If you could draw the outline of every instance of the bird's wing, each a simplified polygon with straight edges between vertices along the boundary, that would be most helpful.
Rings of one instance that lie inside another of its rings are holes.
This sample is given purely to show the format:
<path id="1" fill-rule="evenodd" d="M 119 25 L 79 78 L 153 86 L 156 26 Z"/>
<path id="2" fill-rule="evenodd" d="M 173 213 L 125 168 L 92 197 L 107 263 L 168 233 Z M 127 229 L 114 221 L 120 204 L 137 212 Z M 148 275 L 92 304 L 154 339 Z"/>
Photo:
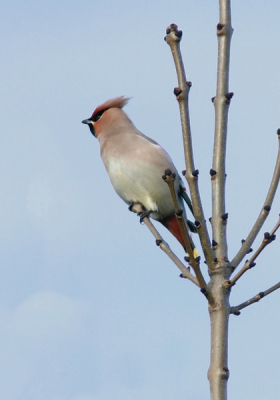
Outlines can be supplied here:
<path id="1" fill-rule="evenodd" d="M 180 176 L 178 176 L 179 180 L 180 189 L 179 194 L 179 196 L 183 198 L 191 212 L 194 216 L 192 203 L 186 191 L 186 189 L 182 180 Z M 149 142 L 154 144 L 160 146 L 158 143 L 149 137 L 145 135 L 141 132 L 137 130 L 134 133 L 144 138 L 149 141 Z M 193 232 L 197 232 L 195 225 L 190 221 L 188 219 L 188 224 L 191 231 Z M 171 171 L 174 172 L 176 171 Z M 190 222 L 190 226 L 189 224 Z"/>
<path id="2" fill-rule="evenodd" d="M 179 196 L 183 199 L 184 199 L 185 202 L 193 215 L 194 215 L 193 210 L 193 208 L 191 200 L 188 195 L 186 191 L 186 189 L 181 178 L 179 178 L 180 180 Z M 188 219 L 187 220 L 187 224 L 191 232 L 196 233 L 197 233 L 197 229 L 194 223 Z"/>
<path id="3" fill-rule="evenodd" d="M 134 133 L 137 135 L 138 135 L 144 138 L 150 142 L 151 143 L 156 144 L 154 145 L 159 145 L 158 143 L 149 137 L 145 135 L 141 132 L 138 130 L 137 129 Z"/>
<path id="4" fill-rule="evenodd" d="M 180 187 L 179 196 L 181 196 L 184 200 L 188 206 L 188 207 L 193 215 L 194 215 L 193 210 L 193 208 L 191 200 L 188 195 L 186 191 L 186 189 L 181 178 L 179 176 L 180 183 Z"/>

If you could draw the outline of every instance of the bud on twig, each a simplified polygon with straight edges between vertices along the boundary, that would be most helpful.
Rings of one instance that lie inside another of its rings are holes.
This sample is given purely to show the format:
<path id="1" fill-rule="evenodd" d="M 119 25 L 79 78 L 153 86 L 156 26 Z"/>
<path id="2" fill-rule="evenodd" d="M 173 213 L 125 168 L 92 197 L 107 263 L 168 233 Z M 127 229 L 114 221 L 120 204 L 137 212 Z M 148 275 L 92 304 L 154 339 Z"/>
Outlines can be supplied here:
<path id="1" fill-rule="evenodd" d="M 225 25 L 220 23 L 218 23 L 217 26 L 217 30 L 219 31 L 223 29 Z"/>
<path id="2" fill-rule="evenodd" d="M 233 92 L 228 92 L 230 93 L 225 94 L 226 102 L 228 104 L 229 104 L 234 94 Z"/>
<path id="3" fill-rule="evenodd" d="M 270 233 L 269 232 L 265 232 L 264 234 L 264 238 L 265 240 L 269 240 L 270 238 Z"/>
<path id="4" fill-rule="evenodd" d="M 175 87 L 173 91 L 174 94 L 177 98 L 182 92 L 182 91 L 179 87 Z"/>
<path id="5" fill-rule="evenodd" d="M 228 213 L 223 214 L 221 217 L 224 225 L 227 221 L 228 217 Z"/>
<path id="6" fill-rule="evenodd" d="M 194 220 L 194 223 L 197 229 L 199 229 L 201 226 L 200 222 L 196 220 L 195 222 Z"/>
<path id="7" fill-rule="evenodd" d="M 216 177 L 217 172 L 213 169 L 210 169 L 210 172 L 211 180 L 214 180 Z"/>
<path id="8" fill-rule="evenodd" d="M 181 209 L 179 209 L 175 211 L 175 214 L 180 217 L 181 216 L 183 215 L 183 210 Z"/>
<path id="9" fill-rule="evenodd" d="M 214 240 L 212 240 L 212 246 L 213 250 L 216 250 L 218 245 L 218 243 Z"/>

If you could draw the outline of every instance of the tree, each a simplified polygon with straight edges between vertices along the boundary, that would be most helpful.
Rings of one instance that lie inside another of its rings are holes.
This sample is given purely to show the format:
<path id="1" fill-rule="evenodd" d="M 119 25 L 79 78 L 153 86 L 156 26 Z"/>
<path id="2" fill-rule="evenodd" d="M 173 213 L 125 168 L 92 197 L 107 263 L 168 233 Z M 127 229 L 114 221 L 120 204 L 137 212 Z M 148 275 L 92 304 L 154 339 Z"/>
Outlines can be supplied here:
<path id="1" fill-rule="evenodd" d="M 188 98 L 191 84 L 186 78 L 180 48 L 182 33 L 174 23 L 167 28 L 165 40 L 170 47 L 175 64 L 178 80 L 178 85 L 174 91 L 180 110 L 186 168 L 184 172 L 189 188 L 194 211 L 195 223 L 210 276 L 210 280 L 207 284 L 200 268 L 200 257 L 195 259 L 191 250 L 190 238 L 182 214 L 179 209 L 174 188 L 174 182 L 175 176 L 172 171 L 165 171 L 163 178 L 169 186 L 174 203 L 177 218 L 180 224 L 188 254 L 187 260 L 194 271 L 194 275 L 179 259 L 172 251 L 147 217 L 143 220 L 155 237 L 157 243 L 161 248 L 173 261 L 181 271 L 181 277 L 188 279 L 198 286 L 208 301 L 211 324 L 211 360 L 208 375 L 212 400 L 225 400 L 227 396 L 227 382 L 229 377 L 228 360 L 228 324 L 230 315 L 239 315 L 242 309 L 258 301 L 280 287 L 280 282 L 236 306 L 230 306 L 229 300 L 232 289 L 244 273 L 256 266 L 256 260 L 262 251 L 277 238 L 275 234 L 280 225 L 280 218 L 270 232 L 265 232 L 262 241 L 257 250 L 253 252 L 252 247 L 270 211 L 279 182 L 280 174 L 280 129 L 277 130 L 279 148 L 275 167 L 270 186 L 258 217 L 247 237 L 242 242 L 240 249 L 232 260 L 228 260 L 227 243 L 227 224 L 228 216 L 225 199 L 227 126 L 229 108 L 233 93 L 229 91 L 230 42 L 232 34 L 230 0 L 220 0 L 220 20 L 217 26 L 218 50 L 217 84 L 216 95 L 212 99 L 215 109 L 215 130 L 213 150 L 213 161 L 210 173 L 212 185 L 212 215 L 211 219 L 212 233 L 212 242 L 206 224 L 199 191 L 198 180 L 199 172 L 195 167 L 192 145 Z M 243 259 L 252 252 L 249 257 L 244 263 Z M 242 261 L 244 266 L 238 270 Z"/>

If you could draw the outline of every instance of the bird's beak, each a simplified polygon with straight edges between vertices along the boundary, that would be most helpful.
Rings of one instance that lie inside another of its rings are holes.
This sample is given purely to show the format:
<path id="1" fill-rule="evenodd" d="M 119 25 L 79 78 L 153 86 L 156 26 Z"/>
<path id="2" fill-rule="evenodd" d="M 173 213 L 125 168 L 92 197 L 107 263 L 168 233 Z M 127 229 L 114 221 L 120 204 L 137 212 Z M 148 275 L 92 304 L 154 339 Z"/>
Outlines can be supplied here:
<path id="1" fill-rule="evenodd" d="M 90 130 L 93 135 L 93 136 L 97 136 L 95 134 L 94 125 L 93 121 L 90 119 L 86 119 L 82 121 L 83 124 L 87 124 L 88 125 Z"/>

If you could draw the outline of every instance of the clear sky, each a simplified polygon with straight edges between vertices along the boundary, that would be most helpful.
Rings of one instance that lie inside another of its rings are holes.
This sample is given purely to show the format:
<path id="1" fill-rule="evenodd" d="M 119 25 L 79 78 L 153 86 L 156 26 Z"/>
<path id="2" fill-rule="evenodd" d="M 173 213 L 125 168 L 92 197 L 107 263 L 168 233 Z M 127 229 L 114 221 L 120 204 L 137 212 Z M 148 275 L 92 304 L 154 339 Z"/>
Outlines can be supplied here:
<path id="1" fill-rule="evenodd" d="M 179 279 L 179 271 L 155 245 L 153 238 L 112 189 L 99 155 L 98 142 L 80 121 L 90 116 L 95 107 L 111 97 L 124 95 L 133 97 L 125 110 L 139 129 L 156 140 L 168 151 L 179 171 L 184 169 L 178 108 L 172 91 L 177 82 L 169 47 L 163 39 L 167 25 L 175 21 L 184 32 L 182 48 L 188 78 L 193 84 L 190 95 L 191 117 L 196 168 L 200 170 L 200 185 L 206 217 L 211 217 L 211 197 L 209 171 L 211 167 L 214 112 L 211 100 L 215 93 L 217 46 L 218 1 L 111 1 L 70 0 L 66 1 L 3 0 L 0 7 L 1 73 L 1 116 L 0 177 L 2 192 L 0 199 L 1 226 L 0 333 L 0 400 L 163 400 L 208 399 L 207 371 L 209 363 L 209 321 L 206 301 L 196 287 L 186 280 Z M 277 130 L 280 126 L 280 2 L 275 0 L 232 2 L 232 24 L 235 30 L 232 40 L 230 90 L 235 93 L 230 107 L 227 170 L 227 198 L 229 255 L 232 259 L 260 211 L 269 185 L 277 153 Z M 230 328 L 229 365 L 230 371 L 229 398 L 260 400 L 279 397 L 279 308 L 280 290 L 242 312 L 240 317 L 231 317 Z M 232 305 L 242 302 L 279 281 L 279 241 L 272 244 L 259 259 L 256 266 L 233 288 Z M 262 232 L 269 231 L 276 223 L 280 209 L 279 193 Z M 166 230 L 160 229 L 163 235 L 180 257 L 184 255 L 180 247 Z"/>

